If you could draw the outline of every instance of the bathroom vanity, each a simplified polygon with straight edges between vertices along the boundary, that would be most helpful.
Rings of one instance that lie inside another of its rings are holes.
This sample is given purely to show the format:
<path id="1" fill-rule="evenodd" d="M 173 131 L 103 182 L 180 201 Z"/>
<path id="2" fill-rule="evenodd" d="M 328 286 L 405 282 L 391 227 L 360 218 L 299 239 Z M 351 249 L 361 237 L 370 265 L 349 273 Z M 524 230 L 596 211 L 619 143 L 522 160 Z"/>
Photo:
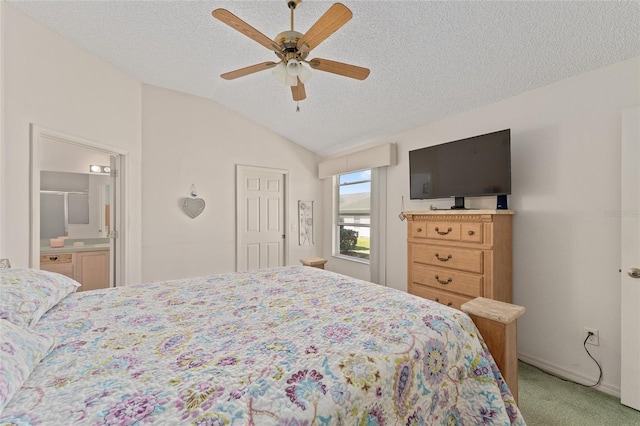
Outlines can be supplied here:
<path id="1" fill-rule="evenodd" d="M 107 288 L 110 286 L 109 266 L 110 262 L 110 249 L 108 243 L 94 243 L 88 242 L 81 246 L 66 245 L 59 248 L 53 248 L 46 246 L 41 246 L 40 257 L 40 269 L 60 273 L 76 280 L 82 285 L 77 291 L 83 291 Z"/>

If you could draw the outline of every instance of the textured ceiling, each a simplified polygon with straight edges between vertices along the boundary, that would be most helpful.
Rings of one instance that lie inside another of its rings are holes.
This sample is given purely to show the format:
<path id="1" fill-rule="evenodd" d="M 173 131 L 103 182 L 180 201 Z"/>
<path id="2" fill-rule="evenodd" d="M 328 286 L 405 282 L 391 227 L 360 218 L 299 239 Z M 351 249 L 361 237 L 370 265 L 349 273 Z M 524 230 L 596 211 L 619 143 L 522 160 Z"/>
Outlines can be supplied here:
<path id="1" fill-rule="evenodd" d="M 315 70 L 306 85 L 307 99 L 301 102 L 298 113 L 289 88 L 276 81 L 268 70 L 230 81 L 220 79 L 219 74 L 254 64 L 277 59 L 273 52 L 210 16 L 213 9 L 224 7 L 269 37 L 289 29 L 289 11 L 284 0 L 252 1 L 8 1 L 15 7 L 142 82 L 208 98 L 323 156 L 377 138 L 409 129 L 581 73 L 640 55 L 640 2 L 543 2 L 371 1 L 343 0 L 353 12 L 352 20 L 312 51 L 310 58 L 319 57 L 371 68 L 369 79 L 359 81 Z M 304 33 L 333 3 L 328 1 L 304 0 L 295 13 L 295 30 Z"/>

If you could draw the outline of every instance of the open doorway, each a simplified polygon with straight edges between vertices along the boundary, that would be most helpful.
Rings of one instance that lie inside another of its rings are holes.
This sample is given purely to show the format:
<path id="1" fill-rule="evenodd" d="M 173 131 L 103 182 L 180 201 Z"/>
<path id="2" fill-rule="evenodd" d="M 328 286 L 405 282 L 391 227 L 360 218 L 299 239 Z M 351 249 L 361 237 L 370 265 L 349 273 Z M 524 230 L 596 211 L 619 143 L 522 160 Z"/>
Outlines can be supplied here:
<path id="1" fill-rule="evenodd" d="M 120 231 L 120 223 L 124 206 L 122 166 L 125 160 L 126 152 L 91 141 L 38 126 L 32 124 L 31 135 L 31 244 L 30 267 L 61 273 L 75 279 L 82 284 L 81 290 L 90 290 L 116 286 L 123 281 L 124 261 L 122 240 L 124 236 Z"/>

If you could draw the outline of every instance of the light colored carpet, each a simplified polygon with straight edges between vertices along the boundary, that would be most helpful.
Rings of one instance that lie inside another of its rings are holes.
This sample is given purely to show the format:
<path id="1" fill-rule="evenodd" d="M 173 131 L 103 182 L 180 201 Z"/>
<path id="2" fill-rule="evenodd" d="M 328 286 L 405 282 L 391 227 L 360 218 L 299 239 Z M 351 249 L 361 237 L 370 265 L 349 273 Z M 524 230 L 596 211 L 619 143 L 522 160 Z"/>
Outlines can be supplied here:
<path id="1" fill-rule="evenodd" d="M 625 425 L 634 426 L 640 425 L 640 412 L 620 404 L 620 399 L 594 389 L 584 387 L 555 377 L 545 373 L 535 367 L 519 362 L 519 406 L 522 414 L 528 426 L 592 426 L 610 425 L 621 426 Z"/>

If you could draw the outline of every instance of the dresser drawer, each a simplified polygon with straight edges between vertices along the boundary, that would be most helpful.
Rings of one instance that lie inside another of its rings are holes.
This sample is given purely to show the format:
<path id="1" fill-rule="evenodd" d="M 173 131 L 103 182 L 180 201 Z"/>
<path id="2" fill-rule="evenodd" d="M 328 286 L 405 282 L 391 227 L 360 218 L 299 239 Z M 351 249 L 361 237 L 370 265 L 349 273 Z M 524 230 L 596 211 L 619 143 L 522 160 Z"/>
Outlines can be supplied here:
<path id="1" fill-rule="evenodd" d="M 72 263 L 72 253 L 61 253 L 59 254 L 46 254 L 40 255 L 40 265 L 51 264 L 68 264 Z"/>
<path id="2" fill-rule="evenodd" d="M 460 241 L 461 231 L 461 223 L 443 222 L 430 222 L 426 224 L 426 238 L 456 241 Z"/>
<path id="3" fill-rule="evenodd" d="M 444 305 L 452 307 L 459 310 L 461 309 L 461 305 L 473 299 L 473 297 L 466 297 L 442 291 L 437 290 L 417 284 L 413 284 L 411 294 L 431 300 L 435 301 Z"/>
<path id="4" fill-rule="evenodd" d="M 477 297 L 482 296 L 482 285 L 483 279 L 482 275 L 478 275 L 461 272 L 457 272 L 449 269 L 439 268 L 418 264 L 413 264 L 413 283 L 424 285 L 434 288 L 457 293 L 473 297 Z"/>
<path id="5" fill-rule="evenodd" d="M 461 226 L 460 240 L 466 242 L 483 243 L 483 223 L 462 223 Z"/>
<path id="6" fill-rule="evenodd" d="M 40 255 L 40 269 L 43 270 L 58 273 L 69 277 L 73 279 L 74 277 L 74 267 L 72 253 L 61 253 L 59 254 L 46 254 Z"/>
<path id="7" fill-rule="evenodd" d="M 465 249 L 423 244 L 413 244 L 412 249 L 413 254 L 412 258 L 412 262 L 414 262 L 448 268 L 478 273 L 483 273 L 483 254 L 482 250 Z"/>
<path id="8" fill-rule="evenodd" d="M 427 234 L 426 230 L 427 224 L 428 223 L 422 222 L 409 222 L 410 230 L 410 234 L 412 238 L 426 238 Z"/>

